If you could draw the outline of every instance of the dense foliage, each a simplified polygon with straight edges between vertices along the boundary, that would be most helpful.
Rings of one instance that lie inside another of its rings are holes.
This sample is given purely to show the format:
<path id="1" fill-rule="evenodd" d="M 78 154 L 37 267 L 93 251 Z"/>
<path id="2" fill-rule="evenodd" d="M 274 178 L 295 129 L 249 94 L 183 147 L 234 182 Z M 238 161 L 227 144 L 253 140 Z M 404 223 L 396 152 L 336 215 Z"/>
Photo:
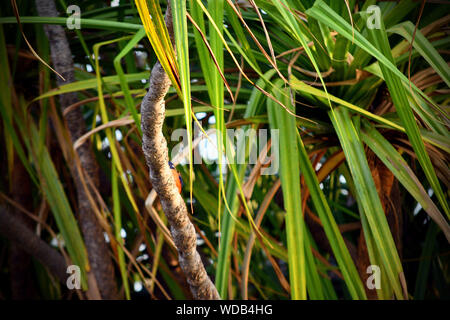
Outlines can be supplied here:
<path id="1" fill-rule="evenodd" d="M 16 0 L 21 28 L 9 3 L 1 6 L 0 29 L 0 205 L 13 213 L 48 244 L 59 250 L 85 273 L 89 271 L 85 243 L 77 222 L 79 215 L 72 165 L 77 160 L 73 149 L 90 140 L 99 168 L 99 186 L 89 196 L 100 220 L 114 265 L 116 282 L 124 298 L 182 299 L 192 297 L 180 268 L 165 216 L 148 179 L 148 171 L 141 148 L 140 103 L 147 90 L 151 67 L 159 60 L 175 84 L 166 97 L 166 117 L 164 131 L 172 158 L 184 181 L 182 194 L 193 213 L 191 217 L 198 233 L 198 249 L 222 299 L 416 299 L 449 297 L 449 209 L 448 200 L 450 139 L 448 114 L 450 75 L 449 64 L 448 5 L 412 1 L 248 0 L 178 1 L 172 8 L 174 16 L 175 49 L 171 45 L 162 20 L 168 2 L 159 0 L 77 1 L 81 11 L 81 29 L 66 29 L 68 0 L 55 1 L 62 18 L 39 17 L 33 2 Z M 21 298 L 14 291 L 36 298 L 69 299 L 78 295 L 56 280 L 43 263 L 17 251 L 12 242 L 0 237 L 0 298 Z M 75 64 L 76 81 L 57 87 L 55 74 L 33 55 L 24 35 L 40 57 L 51 65 L 50 47 L 42 26 L 46 23 L 64 25 Z M 69 108 L 80 108 L 86 124 L 86 136 L 71 142 L 57 96 L 76 91 L 79 102 Z M 225 129 L 240 129 L 246 132 L 269 132 L 268 140 L 258 139 L 258 148 L 246 139 L 231 141 Z M 278 154 L 279 170 L 271 174 L 261 174 L 267 154 Z M 190 143 L 183 151 L 173 149 L 180 141 L 170 136 L 185 127 Z M 367 288 L 374 270 L 368 271 L 370 264 L 381 268 L 380 289 Z M 230 143 L 245 151 L 245 162 L 234 161 L 239 153 L 223 152 Z M 251 147 L 261 162 L 250 162 Z M 202 162 L 189 165 L 189 159 L 204 157 Z M 227 157 L 229 164 L 215 160 Z"/>

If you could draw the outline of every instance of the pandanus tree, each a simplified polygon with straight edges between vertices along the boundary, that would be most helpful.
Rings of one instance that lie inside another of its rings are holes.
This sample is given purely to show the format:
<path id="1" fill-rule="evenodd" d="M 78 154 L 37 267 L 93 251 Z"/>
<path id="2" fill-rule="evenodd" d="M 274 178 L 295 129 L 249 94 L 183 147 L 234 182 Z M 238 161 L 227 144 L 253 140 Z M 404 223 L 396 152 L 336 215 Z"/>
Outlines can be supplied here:
<path id="1" fill-rule="evenodd" d="M 0 246 L 9 259 L 1 259 L 1 298 L 116 299 L 143 296 L 160 299 L 413 299 L 448 297 L 448 245 L 450 238 L 448 194 L 449 123 L 448 110 L 450 77 L 448 24 L 450 20 L 442 4 L 403 0 L 398 2 L 305 0 L 286 0 L 88 1 L 74 5 L 66 1 L 36 0 L 34 5 L 26 1 L 15 0 L 0 9 L 0 100 L 1 122 Z M 68 286 L 66 269 L 73 264 L 80 272 L 80 288 Z M 184 182 L 181 194 L 177 188 L 169 160 L 174 163 Z"/>

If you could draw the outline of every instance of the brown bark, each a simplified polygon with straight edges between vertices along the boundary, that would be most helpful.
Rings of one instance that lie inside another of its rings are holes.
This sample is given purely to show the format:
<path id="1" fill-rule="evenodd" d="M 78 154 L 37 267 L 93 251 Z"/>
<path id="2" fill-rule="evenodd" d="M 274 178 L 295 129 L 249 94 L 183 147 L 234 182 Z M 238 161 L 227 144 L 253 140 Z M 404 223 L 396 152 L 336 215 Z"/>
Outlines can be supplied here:
<path id="1" fill-rule="evenodd" d="M 34 283 L 32 275 L 31 256 L 16 243 L 14 241 L 10 246 L 9 266 L 10 266 L 11 293 L 12 299 L 17 300 L 27 299 L 32 299 L 34 295 Z M 32 209 L 32 200 L 30 180 L 25 168 L 16 154 L 12 173 L 11 190 L 12 197 L 14 201 L 21 204 L 25 209 L 30 210 Z M 18 220 L 22 222 L 26 227 L 32 228 L 33 224 L 31 220 L 18 210 L 16 209 L 14 213 Z"/>
<path id="2" fill-rule="evenodd" d="M 67 277 L 66 271 L 67 265 L 62 255 L 56 250 L 51 247 L 30 230 L 18 217 L 10 212 L 4 207 L 0 205 L 0 234 L 4 236 L 14 244 L 20 247 L 25 252 L 34 257 L 44 265 L 61 283 L 65 284 Z"/>
<path id="3" fill-rule="evenodd" d="M 93 272 L 103 299 L 114 299 L 118 298 L 117 285 L 115 281 L 113 265 L 100 223 L 97 219 L 89 201 L 75 165 L 74 160 L 71 169 L 77 190 L 78 210 L 78 217 L 81 229 L 83 234 L 91 268 Z M 59 78 L 57 80 L 58 85 L 66 84 L 75 81 L 73 59 L 66 35 L 62 26 L 56 25 L 45 25 L 44 29 L 50 44 L 52 62 L 54 69 L 66 79 L 66 82 Z M 82 168 L 86 176 L 90 177 L 96 187 L 98 184 L 98 165 L 95 159 L 90 142 L 88 140 L 76 150 L 80 160 Z M 75 108 L 66 114 L 65 118 L 72 142 L 76 141 L 79 138 L 86 132 L 85 122 L 80 108 Z M 53 17 L 58 16 L 55 4 L 53 0 L 36 0 L 36 4 L 37 10 L 40 16 L 49 16 Z M 67 93 L 59 96 L 60 103 L 62 111 L 79 100 L 75 93 Z"/>
<path id="4" fill-rule="evenodd" d="M 207 274 L 196 247 L 196 231 L 190 220 L 185 203 L 179 192 L 168 163 L 168 152 L 167 143 L 162 132 L 165 116 L 165 103 L 164 98 L 169 89 L 171 82 L 158 61 L 151 71 L 149 90 L 143 100 L 141 107 L 143 139 L 143 150 L 150 173 L 150 180 L 158 195 L 164 212 L 171 227 L 171 233 L 178 251 L 180 266 L 185 274 L 192 293 L 195 299 L 221 299 L 216 288 Z M 165 21 L 173 42 L 173 30 L 171 10 L 169 5 L 166 12 Z"/>

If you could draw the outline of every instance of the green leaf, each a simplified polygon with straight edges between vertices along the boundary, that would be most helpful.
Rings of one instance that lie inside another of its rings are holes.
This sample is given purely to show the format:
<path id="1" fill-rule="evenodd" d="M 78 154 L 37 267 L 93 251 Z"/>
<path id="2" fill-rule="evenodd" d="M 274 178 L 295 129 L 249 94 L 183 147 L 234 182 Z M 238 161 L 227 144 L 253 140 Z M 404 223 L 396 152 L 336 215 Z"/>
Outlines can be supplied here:
<path id="1" fill-rule="evenodd" d="M 416 176 L 413 171 L 402 157 L 388 141 L 382 136 L 380 132 L 371 126 L 367 121 L 363 121 L 364 129 L 361 133 L 362 139 L 394 175 L 399 181 L 421 205 L 423 208 L 442 230 L 446 236 L 447 239 L 450 243 L 450 227 L 447 222 L 429 196 Z"/>
<path id="2" fill-rule="evenodd" d="M 186 0 L 172 1 L 172 5 L 173 25 L 175 41 L 175 45 L 177 53 L 177 59 L 179 70 L 180 83 L 182 95 L 181 98 L 183 102 L 185 114 L 185 122 L 186 126 L 189 152 L 189 180 L 192 191 L 192 189 L 194 175 L 193 168 L 193 155 L 192 140 L 193 136 L 192 127 L 191 90 L 190 85 L 189 51 L 188 34 L 186 16 Z M 192 192 L 191 193 L 191 199 L 192 197 Z"/>
<path id="3" fill-rule="evenodd" d="M 381 258 L 382 268 L 386 270 L 386 273 L 395 293 L 397 299 L 404 299 L 401 285 L 399 280 L 403 273 L 402 267 L 393 238 L 388 225 L 370 170 L 361 141 L 347 109 L 341 107 L 329 112 L 333 124 L 346 157 L 355 184 L 357 200 L 361 208 L 361 213 L 367 221 L 367 228 L 369 228 L 374 240 L 374 244 Z M 365 228 L 365 233 L 370 231 Z"/>
<path id="4" fill-rule="evenodd" d="M 267 106 L 269 117 L 269 121 L 271 129 L 279 129 L 279 146 L 272 141 L 272 150 L 279 150 L 279 165 L 281 184 L 283 193 L 284 205 L 286 212 L 286 229 L 290 283 L 291 289 L 291 298 L 295 300 L 306 299 L 306 279 L 305 228 L 301 204 L 300 187 L 299 153 L 297 139 L 297 131 L 295 118 L 272 100 L 268 98 Z M 291 111 L 295 111 L 289 100 L 286 96 L 275 93 Z M 281 80 L 275 82 L 281 87 Z"/>
<path id="5" fill-rule="evenodd" d="M 413 46 L 425 59 L 436 72 L 440 75 L 447 85 L 450 88 L 450 68 L 445 60 L 442 58 L 434 47 L 420 31 L 421 30 L 416 30 Z M 402 36 L 411 44 L 413 34 L 414 32 L 415 26 L 411 21 L 407 21 L 396 25 L 388 29 L 387 32 L 397 33 Z"/>
<path id="6" fill-rule="evenodd" d="M 135 122 L 139 132 L 142 134 L 142 131 L 140 123 L 140 119 L 137 112 L 134 101 L 129 88 L 127 80 L 122 68 L 121 63 L 122 58 L 133 49 L 136 44 L 145 36 L 145 30 L 141 28 L 114 59 L 113 63 L 119 79 L 121 88 L 124 95 L 125 103 Z"/>
<path id="7" fill-rule="evenodd" d="M 428 180 L 431 186 L 436 193 L 440 203 L 444 210 L 448 218 L 450 218 L 450 209 L 446 198 L 439 182 L 428 154 L 426 151 L 424 143 L 421 137 L 418 125 L 409 104 L 407 90 L 403 84 L 401 78 L 383 63 L 380 67 L 383 74 L 394 104 L 414 150 Z M 369 34 L 376 47 L 381 50 L 381 53 L 387 57 L 390 62 L 394 62 L 386 32 L 385 32 L 382 20 L 380 29 L 373 29 L 369 30 Z"/>
<path id="8" fill-rule="evenodd" d="M 313 202 L 330 244 L 343 276 L 348 289 L 353 299 L 366 299 L 365 291 L 357 270 L 349 253 L 346 245 L 331 211 L 326 198 L 320 186 L 315 172 L 313 168 L 302 140 L 299 134 L 297 134 L 298 139 L 300 168 L 310 192 Z"/>
<path id="9" fill-rule="evenodd" d="M 52 211 L 57 225 L 62 235 L 66 248 L 73 263 L 79 266 L 82 274 L 81 281 L 84 290 L 87 290 L 87 284 L 86 271 L 90 270 L 89 262 L 87 257 L 87 253 L 82 236 L 79 230 L 77 222 L 74 216 L 65 192 L 59 178 L 49 153 L 46 147 L 41 145 L 39 139 L 39 135 L 34 125 L 31 125 L 31 135 L 32 139 L 31 144 L 32 151 L 35 156 L 35 164 L 39 168 L 41 187 Z"/>

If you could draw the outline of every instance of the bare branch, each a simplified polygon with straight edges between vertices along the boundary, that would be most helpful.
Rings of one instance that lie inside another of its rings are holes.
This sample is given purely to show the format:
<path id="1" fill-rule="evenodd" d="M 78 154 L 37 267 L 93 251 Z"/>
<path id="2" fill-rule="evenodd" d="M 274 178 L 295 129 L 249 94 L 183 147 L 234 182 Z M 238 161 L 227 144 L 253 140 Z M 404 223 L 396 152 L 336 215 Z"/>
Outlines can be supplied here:
<path id="1" fill-rule="evenodd" d="M 195 299 L 216 300 L 221 299 L 216 288 L 207 274 L 199 254 L 196 249 L 196 243 L 197 239 L 195 229 L 189 218 L 185 203 L 178 190 L 169 165 L 167 142 L 163 136 L 162 129 L 165 117 L 165 103 L 164 98 L 169 89 L 171 82 L 161 65 L 158 61 L 154 66 L 151 73 L 149 90 L 143 100 L 141 106 L 143 141 L 143 150 L 147 164 L 150 170 L 150 180 L 159 197 L 164 212 L 169 222 L 173 239 L 178 251 L 180 266 L 185 274 L 193 295 Z M 173 25 L 170 5 L 168 5 L 165 21 L 173 43 Z"/>

